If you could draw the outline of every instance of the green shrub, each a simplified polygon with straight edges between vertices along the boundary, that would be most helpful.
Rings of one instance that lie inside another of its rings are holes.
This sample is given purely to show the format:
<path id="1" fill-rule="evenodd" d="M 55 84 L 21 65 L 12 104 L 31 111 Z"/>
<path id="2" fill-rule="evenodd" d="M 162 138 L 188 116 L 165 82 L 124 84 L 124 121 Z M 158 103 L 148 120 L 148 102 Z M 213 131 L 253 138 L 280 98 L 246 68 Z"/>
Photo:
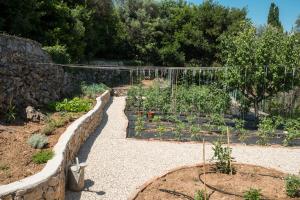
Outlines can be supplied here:
<path id="1" fill-rule="evenodd" d="M 36 164 L 41 164 L 45 163 L 49 160 L 53 158 L 54 154 L 54 152 L 50 150 L 44 150 L 46 151 L 41 151 L 37 153 L 32 156 L 32 161 Z"/>
<path id="2" fill-rule="evenodd" d="M 244 196 L 244 200 L 261 200 L 262 198 L 261 191 L 260 189 L 256 189 L 250 188 L 249 190 L 245 192 L 243 198 Z"/>
<path id="3" fill-rule="evenodd" d="M 45 135 L 39 134 L 35 134 L 33 135 L 29 138 L 27 142 L 32 148 L 36 148 L 41 149 L 47 145 L 48 143 L 48 139 Z"/>
<path id="4" fill-rule="evenodd" d="M 209 200 L 209 195 L 207 193 L 206 194 L 204 190 L 198 190 L 195 192 L 194 199 L 195 200 L 206 200 L 204 199 Z"/>
<path id="5" fill-rule="evenodd" d="M 158 133 L 160 138 L 163 136 L 167 129 L 166 128 L 164 125 L 159 125 L 157 128 Z"/>
<path id="6" fill-rule="evenodd" d="M 57 44 L 53 46 L 47 46 L 43 47 L 43 51 L 44 50 L 48 53 L 49 53 L 52 58 L 52 59 L 55 63 L 62 64 L 67 64 L 71 62 L 71 58 L 69 54 L 67 53 L 67 49 L 66 47 L 62 45 Z"/>
<path id="7" fill-rule="evenodd" d="M 288 119 L 285 124 L 284 129 L 286 131 L 286 135 L 284 140 L 283 143 L 286 146 L 290 145 L 290 142 L 295 139 L 300 138 L 300 118 L 296 119 Z"/>
<path id="8" fill-rule="evenodd" d="M 300 194 L 300 178 L 298 176 L 294 175 L 288 175 L 290 176 L 286 177 L 285 182 L 285 186 L 287 195 L 291 197 L 298 197 Z"/>
<path id="9" fill-rule="evenodd" d="M 246 138 L 246 134 L 247 132 L 245 128 L 244 129 L 245 124 L 245 120 L 240 119 L 236 119 L 234 120 L 235 124 L 235 128 L 238 133 L 239 139 L 241 142 L 245 142 Z"/>
<path id="10" fill-rule="evenodd" d="M 104 92 L 108 89 L 109 89 L 106 85 L 102 83 L 98 84 L 96 83 L 88 84 L 84 82 L 81 85 L 81 92 L 82 92 L 84 96 L 88 96 L 89 97 L 94 98 L 98 95 Z"/>
<path id="11" fill-rule="evenodd" d="M 233 158 L 231 157 L 232 149 L 228 147 L 222 147 L 222 143 L 219 141 L 218 141 L 214 143 L 213 150 L 214 154 L 212 159 L 216 161 L 216 170 L 221 173 L 225 173 L 227 174 L 234 173 L 235 171 L 231 164 L 233 162 Z"/>
<path id="12" fill-rule="evenodd" d="M 263 145 L 267 145 L 269 141 L 270 137 L 272 137 L 274 135 L 276 128 L 274 123 L 272 119 L 267 117 L 263 117 L 265 118 L 262 118 L 258 126 L 258 131 L 257 135 L 259 138 L 257 142 L 258 144 Z"/>
<path id="13" fill-rule="evenodd" d="M 64 100 L 60 102 L 56 102 L 51 104 L 50 107 L 56 111 L 76 112 L 84 112 L 89 111 L 92 107 L 92 100 L 83 98 L 76 97 L 72 99 L 64 99 Z"/>

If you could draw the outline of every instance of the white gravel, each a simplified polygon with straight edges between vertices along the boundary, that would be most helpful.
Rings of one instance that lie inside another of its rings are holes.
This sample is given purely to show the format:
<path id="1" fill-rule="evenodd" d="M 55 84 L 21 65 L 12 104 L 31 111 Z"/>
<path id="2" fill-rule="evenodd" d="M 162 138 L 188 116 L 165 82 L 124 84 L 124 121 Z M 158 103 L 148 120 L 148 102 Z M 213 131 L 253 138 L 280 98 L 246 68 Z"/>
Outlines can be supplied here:
<path id="1" fill-rule="evenodd" d="M 126 139 L 127 118 L 123 112 L 125 105 L 125 97 L 114 97 L 111 104 L 108 108 L 101 126 L 87 141 L 80 150 L 78 156 L 81 161 L 86 161 L 88 165 L 86 169 L 86 187 L 85 191 L 76 193 L 68 191 L 66 193 L 66 199 L 71 200 L 78 200 L 76 199 L 89 200 L 97 199 L 102 200 L 126 200 L 135 189 L 153 177 L 160 175 L 173 168 L 188 164 L 200 163 L 202 158 L 202 144 L 190 143 L 185 143 L 142 141 Z M 277 169 L 290 173 L 298 173 L 300 168 L 300 148 L 265 147 L 237 145 L 233 147 L 233 156 L 238 162 L 255 164 L 267 167 L 271 167 Z M 211 145 L 207 145 L 206 156 L 209 160 L 212 156 Z"/>

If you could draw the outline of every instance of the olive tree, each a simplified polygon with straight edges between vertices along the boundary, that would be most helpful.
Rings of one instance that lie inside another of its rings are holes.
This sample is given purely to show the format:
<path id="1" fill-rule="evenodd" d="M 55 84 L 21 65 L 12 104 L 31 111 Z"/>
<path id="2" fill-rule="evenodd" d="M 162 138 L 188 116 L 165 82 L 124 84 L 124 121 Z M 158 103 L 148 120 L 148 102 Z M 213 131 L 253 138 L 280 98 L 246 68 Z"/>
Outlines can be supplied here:
<path id="1" fill-rule="evenodd" d="M 255 27 L 248 23 L 243 23 L 241 26 L 241 31 L 237 34 L 231 36 L 227 35 L 222 38 L 222 56 L 224 64 L 226 68 L 224 75 L 224 82 L 228 89 L 239 90 L 243 97 L 251 103 L 255 110 L 256 117 L 258 117 L 258 106 L 261 101 L 272 97 L 281 92 L 292 90 L 292 87 L 299 83 L 299 77 L 295 77 L 295 72 L 299 70 L 300 62 L 300 42 L 296 39 L 295 35 L 289 35 L 284 33 L 278 29 L 271 26 L 266 26 L 259 35 Z"/>

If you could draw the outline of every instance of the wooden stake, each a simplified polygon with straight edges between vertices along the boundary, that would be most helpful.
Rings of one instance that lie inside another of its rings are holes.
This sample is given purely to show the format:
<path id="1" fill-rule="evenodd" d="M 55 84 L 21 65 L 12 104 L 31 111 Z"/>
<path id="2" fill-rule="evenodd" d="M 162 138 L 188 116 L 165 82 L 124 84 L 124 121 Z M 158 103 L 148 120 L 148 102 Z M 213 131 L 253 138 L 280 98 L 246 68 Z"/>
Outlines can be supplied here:
<path id="1" fill-rule="evenodd" d="M 230 133 L 228 125 L 227 127 L 227 140 L 228 150 L 230 150 Z M 230 155 L 229 163 L 230 167 L 230 175 L 232 175 L 232 171 L 231 158 L 231 153 Z"/>
<path id="2" fill-rule="evenodd" d="M 207 192 L 206 185 L 206 175 L 205 160 L 205 139 L 203 139 L 203 167 L 204 181 L 204 200 L 206 200 L 206 190 Z"/>

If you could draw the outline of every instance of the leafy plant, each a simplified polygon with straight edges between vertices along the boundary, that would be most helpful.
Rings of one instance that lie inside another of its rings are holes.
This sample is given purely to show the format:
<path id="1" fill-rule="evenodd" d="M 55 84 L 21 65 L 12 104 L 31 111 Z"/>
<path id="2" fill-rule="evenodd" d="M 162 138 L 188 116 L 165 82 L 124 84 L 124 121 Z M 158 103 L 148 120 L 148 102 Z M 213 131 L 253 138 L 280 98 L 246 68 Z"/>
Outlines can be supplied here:
<path id="1" fill-rule="evenodd" d="M 158 133 L 160 138 L 162 138 L 164 133 L 165 133 L 167 129 L 166 128 L 164 125 L 159 125 L 157 128 Z"/>
<path id="2" fill-rule="evenodd" d="M 216 161 L 216 170 L 221 173 L 225 173 L 227 174 L 236 172 L 234 171 L 236 170 L 232 167 L 231 163 L 234 161 L 232 157 L 231 158 L 232 149 L 228 147 L 222 147 L 222 143 L 220 141 L 216 141 L 214 144 L 213 149 L 214 154 L 212 159 Z"/>
<path id="3" fill-rule="evenodd" d="M 296 197 L 300 196 L 300 178 L 298 176 L 294 175 L 290 175 L 285 178 L 285 186 L 287 195 L 291 197 Z"/>
<path id="4" fill-rule="evenodd" d="M 209 200 L 209 195 L 207 193 L 206 194 L 204 190 L 198 190 L 195 192 L 194 199 L 195 200 Z"/>
<path id="5" fill-rule="evenodd" d="M 102 83 L 98 84 L 96 83 L 88 84 L 84 82 L 82 83 L 81 84 L 81 91 L 83 94 L 83 95 L 91 98 L 95 98 L 98 95 L 104 92 L 108 89 L 109 89 L 106 85 Z"/>
<path id="6" fill-rule="evenodd" d="M 48 143 L 48 139 L 45 135 L 39 134 L 35 134 L 33 135 L 29 138 L 27 142 L 32 148 L 36 148 L 41 149 L 47 145 Z"/>
<path id="7" fill-rule="evenodd" d="M 275 130 L 276 128 L 272 119 L 267 117 L 263 117 L 265 118 L 262 118 L 259 124 L 258 128 L 258 132 L 257 134 L 259 138 L 257 142 L 258 144 L 263 145 L 267 145 L 270 138 L 270 137 L 274 136 Z"/>
<path id="8" fill-rule="evenodd" d="M 143 117 L 143 116 L 138 115 L 138 116 L 135 123 L 135 128 L 136 136 L 141 136 L 142 131 L 145 129 L 145 123 Z"/>
<path id="9" fill-rule="evenodd" d="M 199 126 L 191 125 L 189 129 L 189 130 L 191 134 L 191 139 L 194 140 L 199 140 L 200 138 L 199 139 L 198 134 L 200 131 L 201 130 Z"/>
<path id="10" fill-rule="evenodd" d="M 92 100 L 83 98 L 75 97 L 72 99 L 64 99 L 64 100 L 60 102 L 56 102 L 51 104 L 50 107 L 54 108 L 55 111 L 59 111 L 76 112 L 85 112 L 89 111 L 92 107 Z"/>
<path id="11" fill-rule="evenodd" d="M 244 200 L 261 200 L 262 198 L 261 190 L 259 189 L 250 188 L 250 189 L 245 192 L 244 193 Z"/>
<path id="12" fill-rule="evenodd" d="M 161 116 L 155 115 L 152 120 L 153 122 L 157 123 L 161 121 Z"/>
<path id="13" fill-rule="evenodd" d="M 179 121 L 177 121 L 175 125 L 175 137 L 177 140 L 181 140 L 183 132 L 185 128 L 185 124 L 183 122 Z"/>
<path id="14" fill-rule="evenodd" d="M 245 124 L 245 120 L 240 119 L 236 119 L 234 120 L 235 124 L 235 127 L 238 133 L 239 139 L 241 142 L 245 142 L 246 138 L 246 134 L 247 132 L 245 128 L 244 129 Z"/>
<path id="15" fill-rule="evenodd" d="M 283 143 L 286 146 L 290 145 L 291 141 L 295 139 L 300 138 L 300 118 L 296 119 L 290 119 L 286 121 L 284 128 L 286 135 L 284 140 Z"/>
<path id="16" fill-rule="evenodd" d="M 36 153 L 32 156 L 32 161 L 36 164 L 43 164 L 47 162 L 49 160 L 53 158 L 54 154 L 54 152 L 50 150 L 43 150 L 45 151 L 41 151 Z"/>
<path id="17" fill-rule="evenodd" d="M 11 98 L 9 103 L 7 111 L 5 115 L 6 116 L 6 120 L 9 124 L 10 123 L 16 120 L 16 116 L 15 105 L 12 104 L 12 98 Z"/>

